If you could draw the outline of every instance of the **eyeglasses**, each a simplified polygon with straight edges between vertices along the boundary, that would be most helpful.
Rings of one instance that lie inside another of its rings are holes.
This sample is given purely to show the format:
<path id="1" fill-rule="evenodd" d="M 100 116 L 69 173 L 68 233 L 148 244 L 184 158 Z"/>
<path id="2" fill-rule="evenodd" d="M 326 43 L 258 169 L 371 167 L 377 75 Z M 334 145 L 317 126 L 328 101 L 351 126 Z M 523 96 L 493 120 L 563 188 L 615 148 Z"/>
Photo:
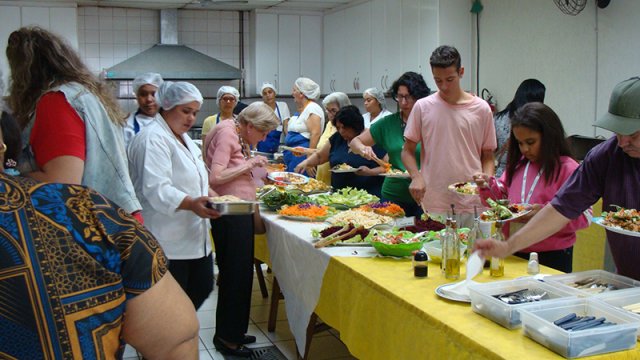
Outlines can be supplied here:
<path id="1" fill-rule="evenodd" d="M 229 103 L 237 101 L 235 97 L 222 97 L 220 100 L 221 102 L 225 102 Z"/>
<path id="2" fill-rule="evenodd" d="M 411 95 L 396 95 L 396 98 L 395 96 L 394 100 L 399 103 L 403 101 L 409 102 L 410 101 L 414 100 L 413 96 Z"/>

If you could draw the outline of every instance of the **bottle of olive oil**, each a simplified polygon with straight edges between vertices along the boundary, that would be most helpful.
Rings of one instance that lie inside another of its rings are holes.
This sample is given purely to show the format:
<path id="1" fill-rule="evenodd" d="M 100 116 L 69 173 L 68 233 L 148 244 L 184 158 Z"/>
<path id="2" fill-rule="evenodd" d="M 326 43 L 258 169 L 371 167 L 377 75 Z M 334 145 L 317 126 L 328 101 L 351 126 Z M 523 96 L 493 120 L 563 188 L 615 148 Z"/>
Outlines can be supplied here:
<path id="1" fill-rule="evenodd" d="M 445 279 L 459 279 L 460 275 L 460 261 L 461 257 L 460 250 L 460 243 L 459 238 L 457 232 L 457 224 L 456 220 L 451 220 L 451 226 L 450 235 L 445 238 L 446 242 L 447 241 L 443 248 L 443 259 L 445 270 Z"/>
<path id="2" fill-rule="evenodd" d="M 490 276 L 495 277 L 500 277 L 504 276 L 504 259 L 500 258 L 492 257 L 490 264 Z M 492 237 L 494 239 L 497 241 L 505 241 L 502 231 L 502 227 L 503 223 L 499 221 L 495 223 L 495 232 Z"/>
<path id="3" fill-rule="evenodd" d="M 448 239 L 451 235 L 451 227 L 452 217 L 448 213 L 445 222 L 445 228 L 440 237 L 441 259 L 440 268 L 441 266 L 442 273 L 446 275 L 446 268 L 445 255 L 447 251 Z"/>

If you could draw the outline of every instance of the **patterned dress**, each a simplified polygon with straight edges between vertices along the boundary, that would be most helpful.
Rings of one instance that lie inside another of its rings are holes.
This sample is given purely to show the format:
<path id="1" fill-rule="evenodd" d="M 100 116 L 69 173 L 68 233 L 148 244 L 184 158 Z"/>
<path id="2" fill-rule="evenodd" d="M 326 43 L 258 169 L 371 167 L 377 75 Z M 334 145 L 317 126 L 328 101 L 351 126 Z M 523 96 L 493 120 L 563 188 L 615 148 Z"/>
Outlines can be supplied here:
<path id="1" fill-rule="evenodd" d="M 104 359 L 121 358 L 124 344 L 120 337 L 126 301 L 142 293 L 160 280 L 167 270 L 167 261 L 157 241 L 134 218 L 97 192 L 81 186 L 39 183 L 32 180 L 0 174 L 0 358 L 33 359 Z"/>

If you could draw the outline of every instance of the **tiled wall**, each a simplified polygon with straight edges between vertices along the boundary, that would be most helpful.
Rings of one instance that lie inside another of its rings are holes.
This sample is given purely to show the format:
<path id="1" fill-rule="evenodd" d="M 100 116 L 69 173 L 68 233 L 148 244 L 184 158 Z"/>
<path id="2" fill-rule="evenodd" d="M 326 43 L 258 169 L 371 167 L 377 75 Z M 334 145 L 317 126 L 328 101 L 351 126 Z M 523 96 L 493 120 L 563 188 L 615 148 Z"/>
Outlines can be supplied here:
<path id="1" fill-rule="evenodd" d="M 80 54 L 91 70 L 97 73 L 145 50 L 160 42 L 160 31 L 159 24 L 160 12 L 156 10 L 92 7 L 78 7 L 78 41 Z M 236 67 L 240 67 L 239 42 L 239 12 L 231 11 L 178 10 L 178 42 L 217 59 Z M 218 112 L 215 98 L 218 88 L 223 85 L 239 86 L 239 81 L 192 81 L 203 94 L 205 101 L 198 117 L 199 124 L 205 117 Z M 120 104 L 127 112 L 135 110 L 136 105 L 131 93 L 129 82 L 123 82 L 119 87 Z M 245 52 L 248 45 L 248 26 L 245 25 Z M 248 15 L 245 15 L 245 24 L 248 24 Z"/>

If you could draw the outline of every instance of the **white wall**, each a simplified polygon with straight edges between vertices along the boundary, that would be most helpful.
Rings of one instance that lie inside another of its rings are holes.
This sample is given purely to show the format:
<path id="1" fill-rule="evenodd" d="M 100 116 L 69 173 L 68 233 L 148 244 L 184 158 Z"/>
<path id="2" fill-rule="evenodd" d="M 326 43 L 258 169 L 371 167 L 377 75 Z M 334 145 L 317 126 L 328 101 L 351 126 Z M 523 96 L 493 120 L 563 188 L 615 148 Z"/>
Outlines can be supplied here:
<path id="1" fill-rule="evenodd" d="M 606 111 L 611 90 L 616 83 L 631 76 L 640 74 L 640 24 L 638 20 L 640 13 L 640 2 L 633 0 L 615 0 L 605 9 L 597 9 L 594 1 L 588 1 L 585 9 L 576 16 L 565 15 L 550 1 L 508 0 L 483 0 L 484 8 L 480 18 L 481 51 L 480 68 L 480 88 L 487 88 L 496 96 L 501 109 L 511 100 L 519 83 L 526 78 L 537 78 L 547 86 L 546 103 L 559 114 L 568 135 L 577 134 L 593 136 L 597 133 L 592 124 L 596 118 Z M 598 130 L 597 134 L 609 134 Z"/>

